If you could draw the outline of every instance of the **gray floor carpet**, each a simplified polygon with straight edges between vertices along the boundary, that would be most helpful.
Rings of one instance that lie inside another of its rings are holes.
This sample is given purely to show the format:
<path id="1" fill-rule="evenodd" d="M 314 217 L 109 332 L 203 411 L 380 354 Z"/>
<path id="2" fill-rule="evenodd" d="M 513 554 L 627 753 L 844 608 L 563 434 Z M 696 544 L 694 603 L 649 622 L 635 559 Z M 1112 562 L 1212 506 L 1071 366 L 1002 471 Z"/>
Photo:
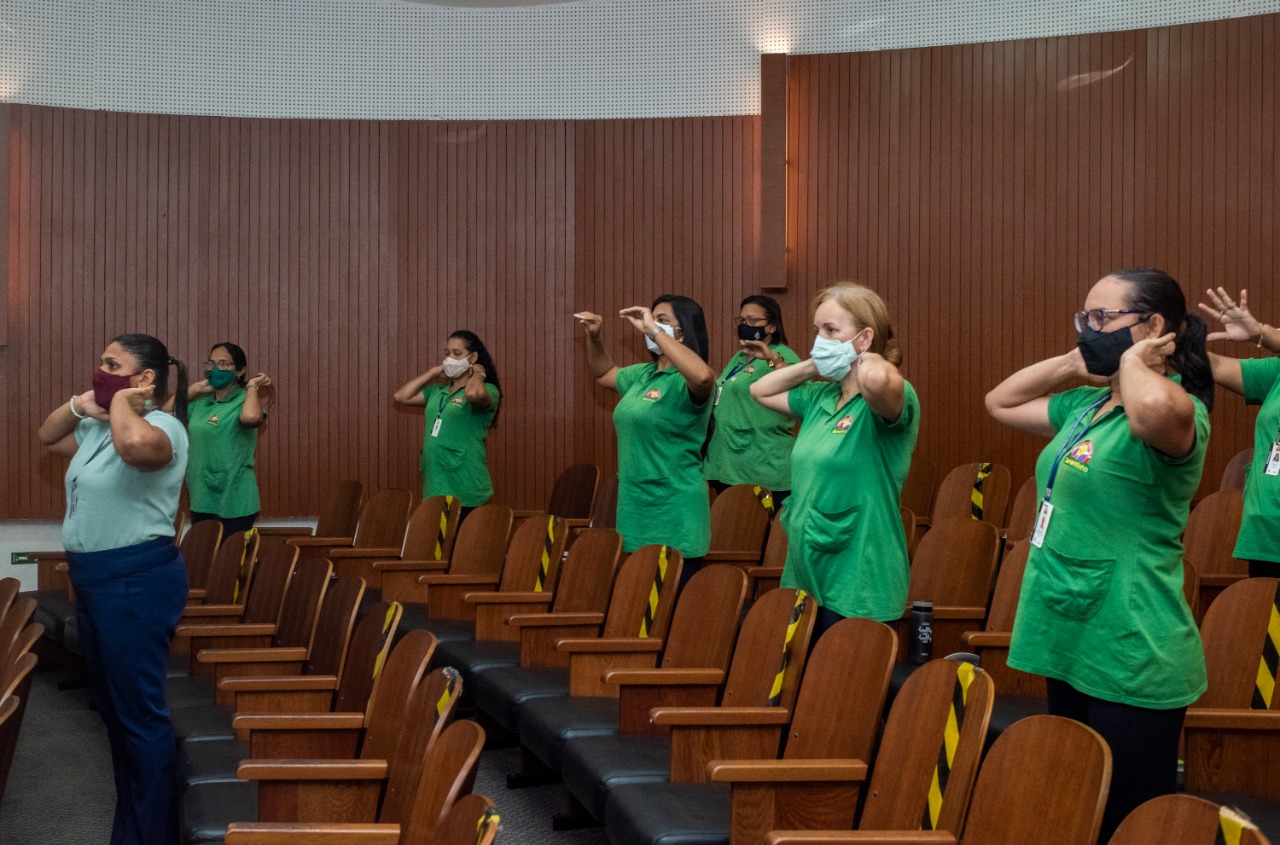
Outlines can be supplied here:
<path id="1" fill-rule="evenodd" d="M 105 730 L 96 712 L 88 708 L 85 691 L 58 691 L 59 672 L 42 670 L 36 674 L 8 787 L 0 808 L 0 845 L 101 845 L 108 841 L 114 805 L 114 794 Z M 559 785 L 517 790 L 505 789 L 505 775 L 518 766 L 518 748 L 486 750 L 482 756 L 475 789 L 493 798 L 503 820 L 498 842 L 534 845 L 605 845 L 608 841 L 602 828 L 556 834 L 550 828 L 550 815 L 561 808 L 563 796 Z"/>

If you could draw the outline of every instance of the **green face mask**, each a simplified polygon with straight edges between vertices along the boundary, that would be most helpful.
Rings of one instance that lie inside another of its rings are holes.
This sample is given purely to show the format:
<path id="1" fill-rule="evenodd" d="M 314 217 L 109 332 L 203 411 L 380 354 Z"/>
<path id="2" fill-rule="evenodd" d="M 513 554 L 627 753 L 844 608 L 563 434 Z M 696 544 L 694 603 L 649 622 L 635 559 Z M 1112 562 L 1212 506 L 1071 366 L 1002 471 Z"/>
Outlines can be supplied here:
<path id="1" fill-rule="evenodd" d="M 219 390 L 229 386 L 236 378 L 236 374 L 234 370 L 223 370 L 215 368 L 207 371 L 206 376 L 208 382 L 213 389 Z"/>

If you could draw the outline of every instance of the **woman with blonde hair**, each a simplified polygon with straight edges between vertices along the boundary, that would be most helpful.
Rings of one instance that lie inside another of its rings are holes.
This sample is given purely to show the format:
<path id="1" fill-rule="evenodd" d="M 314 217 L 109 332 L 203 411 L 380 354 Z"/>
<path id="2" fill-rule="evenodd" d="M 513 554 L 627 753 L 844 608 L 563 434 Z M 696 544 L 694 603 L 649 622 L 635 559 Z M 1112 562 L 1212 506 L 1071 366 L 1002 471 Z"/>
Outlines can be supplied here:
<path id="1" fill-rule="evenodd" d="M 919 402 L 914 389 L 897 370 L 902 360 L 883 299 L 863 285 L 841 282 L 818 292 L 814 302 L 815 341 L 809 359 L 767 374 L 751 386 L 752 396 L 767 408 L 799 418 L 802 423 L 792 453 L 792 493 L 781 516 L 790 539 L 782 581 L 783 586 L 806 589 L 819 604 L 819 633 L 845 617 L 861 617 L 890 622 L 901 617 L 907 601 L 908 563 L 906 540 L 900 516 L 901 493 L 919 430 Z"/>

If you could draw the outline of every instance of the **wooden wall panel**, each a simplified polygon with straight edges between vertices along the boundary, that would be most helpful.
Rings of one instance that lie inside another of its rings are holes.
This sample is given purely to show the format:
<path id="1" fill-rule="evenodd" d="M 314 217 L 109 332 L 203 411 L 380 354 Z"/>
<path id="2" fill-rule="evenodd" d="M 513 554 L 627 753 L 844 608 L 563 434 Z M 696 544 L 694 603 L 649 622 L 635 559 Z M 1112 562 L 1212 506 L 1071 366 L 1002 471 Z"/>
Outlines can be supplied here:
<path id="1" fill-rule="evenodd" d="M 923 400 L 920 453 L 944 469 L 969 460 L 993 459 L 1010 464 L 1017 481 L 1031 473 L 1042 442 L 997 426 L 984 411 L 981 397 L 1005 375 L 1026 364 L 1069 349 L 1075 338 L 1070 319 L 1094 281 L 1113 268 L 1146 264 L 1164 267 L 1182 282 L 1193 309 L 1207 285 L 1249 288 L 1264 320 L 1280 316 L 1280 220 L 1276 213 L 1276 54 L 1278 15 L 1162 29 L 877 53 L 791 57 L 789 247 L 795 290 L 788 303 L 798 316 L 818 287 L 839 278 L 863 281 L 885 296 L 906 355 L 906 372 Z M 1212 489 L 1231 454 L 1251 444 L 1252 414 L 1237 397 L 1220 394 L 1204 485 Z M 1250 348 L 1221 346 L 1220 352 L 1248 356 Z"/>

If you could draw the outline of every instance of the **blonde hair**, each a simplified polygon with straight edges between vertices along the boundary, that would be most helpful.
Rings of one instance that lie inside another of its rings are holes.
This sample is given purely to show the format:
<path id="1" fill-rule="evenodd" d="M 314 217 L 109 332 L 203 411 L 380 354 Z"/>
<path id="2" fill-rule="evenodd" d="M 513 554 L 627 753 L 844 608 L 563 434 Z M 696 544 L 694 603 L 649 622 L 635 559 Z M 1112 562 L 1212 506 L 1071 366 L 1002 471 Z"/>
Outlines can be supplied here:
<path id="1" fill-rule="evenodd" d="M 875 335 L 868 350 L 881 355 L 892 364 L 899 367 L 903 360 L 903 354 L 897 343 L 884 301 L 872 290 L 860 284 L 849 282 L 838 282 L 819 291 L 813 302 L 813 311 L 825 301 L 834 300 L 851 316 L 858 329 L 870 327 Z"/>

